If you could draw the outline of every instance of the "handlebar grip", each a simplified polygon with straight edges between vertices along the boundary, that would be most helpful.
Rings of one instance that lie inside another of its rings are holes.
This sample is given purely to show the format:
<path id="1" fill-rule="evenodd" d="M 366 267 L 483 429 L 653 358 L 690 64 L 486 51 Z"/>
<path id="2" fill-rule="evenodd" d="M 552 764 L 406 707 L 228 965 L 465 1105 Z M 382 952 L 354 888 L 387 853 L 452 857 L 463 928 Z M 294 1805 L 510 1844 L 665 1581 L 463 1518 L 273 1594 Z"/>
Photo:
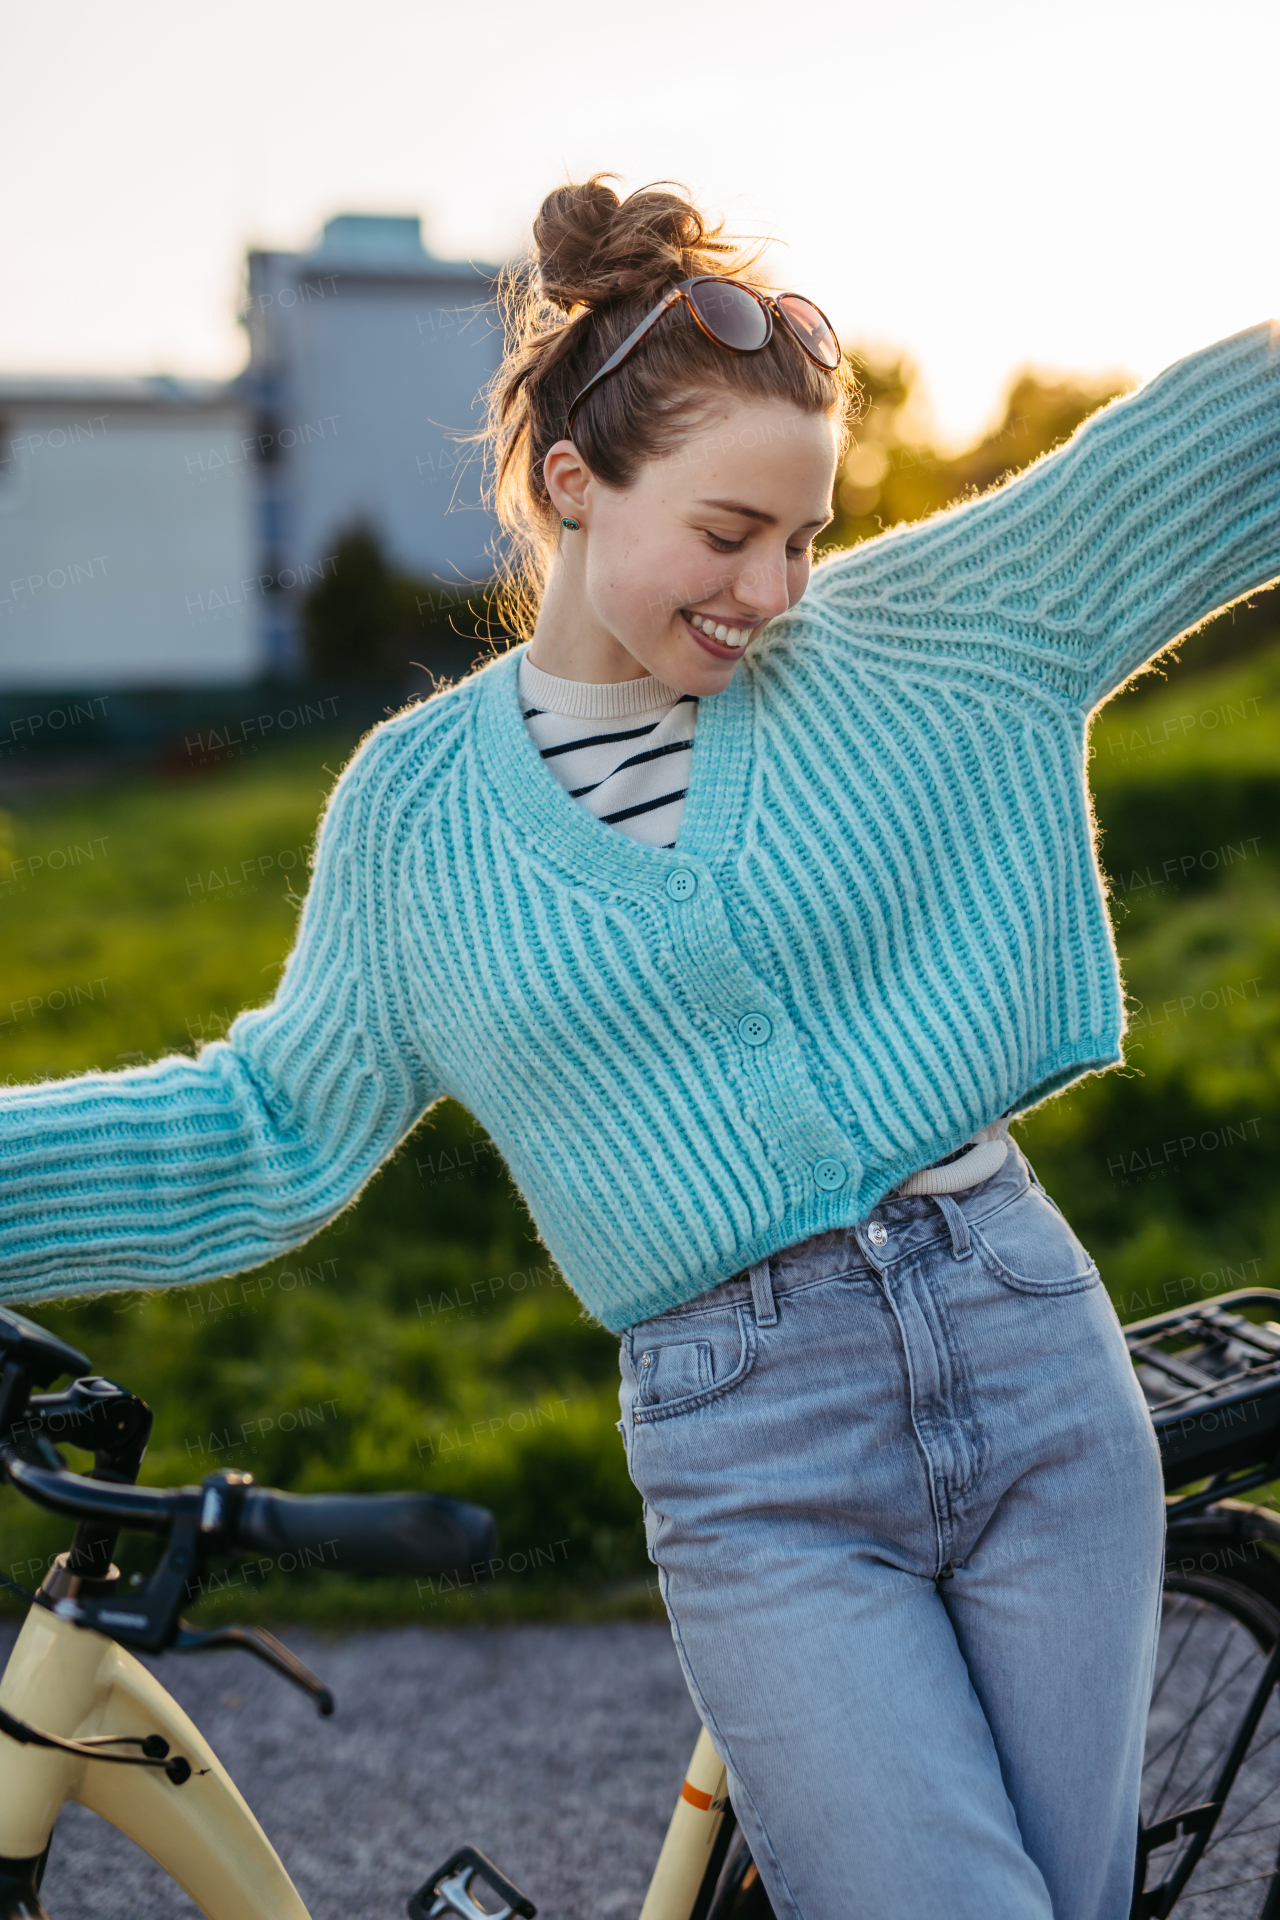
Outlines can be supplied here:
<path id="1" fill-rule="evenodd" d="M 275 1556 L 288 1552 L 307 1556 L 307 1563 L 339 1571 L 430 1576 L 450 1575 L 494 1557 L 497 1545 L 497 1525 L 488 1509 L 444 1496 L 409 1493 L 296 1495 L 268 1489 L 247 1489 L 235 1528 L 241 1546 Z"/>

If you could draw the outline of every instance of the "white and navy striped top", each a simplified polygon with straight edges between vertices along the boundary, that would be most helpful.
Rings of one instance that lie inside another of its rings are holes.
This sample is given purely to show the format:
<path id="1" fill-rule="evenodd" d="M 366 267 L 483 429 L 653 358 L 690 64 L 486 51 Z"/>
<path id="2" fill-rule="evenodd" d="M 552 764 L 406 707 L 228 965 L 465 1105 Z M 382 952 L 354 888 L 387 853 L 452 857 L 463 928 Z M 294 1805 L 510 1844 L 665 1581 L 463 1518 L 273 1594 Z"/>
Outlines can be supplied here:
<path id="1" fill-rule="evenodd" d="M 542 756 L 567 791 L 598 818 L 644 844 L 672 848 L 687 791 L 698 705 L 697 698 L 651 676 L 617 683 L 586 683 L 549 675 L 531 663 L 526 652 L 519 665 L 518 686 L 524 721 Z M 897 1191 L 915 1195 L 961 1191 L 989 1177 L 1004 1162 L 1008 1120 L 1002 1120 L 972 1137 L 966 1147 L 908 1178 Z"/>
<path id="2" fill-rule="evenodd" d="M 526 653 L 520 662 L 518 686 L 525 723 L 543 758 L 566 790 L 596 817 L 646 845 L 673 847 L 687 790 L 698 700 L 651 676 L 610 684 L 578 682 L 547 674 L 532 664 Z"/>

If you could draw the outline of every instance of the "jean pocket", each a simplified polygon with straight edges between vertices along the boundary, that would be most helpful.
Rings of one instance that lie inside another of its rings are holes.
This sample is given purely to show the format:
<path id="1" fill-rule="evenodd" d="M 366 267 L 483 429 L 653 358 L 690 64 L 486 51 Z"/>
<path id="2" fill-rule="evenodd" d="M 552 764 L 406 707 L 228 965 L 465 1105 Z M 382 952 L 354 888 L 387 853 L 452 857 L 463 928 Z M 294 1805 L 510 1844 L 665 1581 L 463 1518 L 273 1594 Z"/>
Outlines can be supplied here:
<path id="1" fill-rule="evenodd" d="M 970 1226 L 975 1247 L 985 1264 L 1003 1283 L 1019 1291 L 1042 1294 L 1066 1294 L 1101 1284 L 1099 1271 L 1055 1204 L 1034 1184 L 1007 1205 Z"/>
<path id="2" fill-rule="evenodd" d="M 638 1424 L 687 1412 L 715 1401 L 739 1385 L 750 1371 L 756 1356 L 755 1322 L 742 1305 L 710 1315 L 662 1317 L 631 1330 L 631 1358 L 637 1384 L 633 1418 Z"/>

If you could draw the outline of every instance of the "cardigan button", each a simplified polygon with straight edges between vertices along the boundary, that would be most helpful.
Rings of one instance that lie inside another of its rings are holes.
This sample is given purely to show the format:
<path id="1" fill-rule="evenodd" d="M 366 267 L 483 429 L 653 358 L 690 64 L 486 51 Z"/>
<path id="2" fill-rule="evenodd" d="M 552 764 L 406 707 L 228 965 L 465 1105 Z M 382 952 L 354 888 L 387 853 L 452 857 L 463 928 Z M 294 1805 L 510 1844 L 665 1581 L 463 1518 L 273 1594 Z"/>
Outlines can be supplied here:
<path id="1" fill-rule="evenodd" d="M 666 892 L 673 899 L 679 901 L 687 900 L 695 893 L 697 886 L 697 876 L 693 871 L 681 867 L 670 874 L 666 882 Z"/>
<path id="2" fill-rule="evenodd" d="M 754 1047 L 763 1046 L 772 1034 L 772 1025 L 768 1017 L 761 1013 L 749 1013 L 740 1019 L 737 1029 L 739 1036 L 745 1044 Z"/>
<path id="3" fill-rule="evenodd" d="M 845 1165 L 837 1158 L 830 1157 L 820 1160 L 814 1167 L 815 1184 L 823 1191 L 834 1191 L 844 1184 L 847 1176 Z"/>

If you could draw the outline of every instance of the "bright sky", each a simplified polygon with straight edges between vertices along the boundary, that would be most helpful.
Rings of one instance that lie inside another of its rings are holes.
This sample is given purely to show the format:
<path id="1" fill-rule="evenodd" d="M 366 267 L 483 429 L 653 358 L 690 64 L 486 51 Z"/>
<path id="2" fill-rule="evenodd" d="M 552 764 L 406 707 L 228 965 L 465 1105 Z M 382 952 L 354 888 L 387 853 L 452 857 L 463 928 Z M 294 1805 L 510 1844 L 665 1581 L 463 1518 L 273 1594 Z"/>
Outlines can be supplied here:
<path id="1" fill-rule="evenodd" d="M 807 0 L 804 5 L 667 0 L 536 5 L 520 0 L 220 0 L 216 7 L 175 6 L 172 0 L 74 0 L 20 8 L 10 0 L 6 27 L 5 164 L 0 170 L 0 372 L 170 372 L 227 376 L 244 360 L 234 313 L 245 244 L 302 247 L 336 211 L 419 212 L 433 252 L 492 259 L 522 245 L 540 197 L 561 180 L 611 168 L 631 187 L 662 176 L 684 180 L 706 205 L 788 241 L 775 273 L 827 308 L 848 342 L 901 344 L 920 364 L 942 434 L 954 441 L 989 421 L 1016 367 L 1151 374 L 1183 352 L 1280 310 L 1275 134 L 1280 12 L 1275 0 L 1085 0 L 1053 9 L 1034 0 Z"/>

